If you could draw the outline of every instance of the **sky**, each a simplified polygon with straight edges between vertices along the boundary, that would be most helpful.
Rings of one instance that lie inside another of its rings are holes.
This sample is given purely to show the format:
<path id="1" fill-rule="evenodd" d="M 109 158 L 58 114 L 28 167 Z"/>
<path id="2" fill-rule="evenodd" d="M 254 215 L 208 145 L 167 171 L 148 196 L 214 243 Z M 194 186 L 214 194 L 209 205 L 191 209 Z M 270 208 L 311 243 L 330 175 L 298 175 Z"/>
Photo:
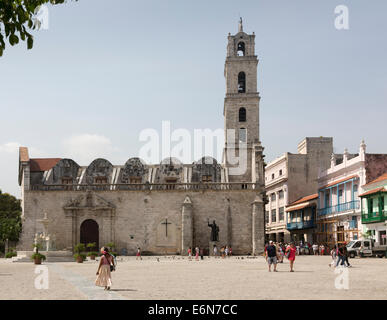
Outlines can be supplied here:
<path id="1" fill-rule="evenodd" d="M 297 152 L 297 144 L 306 136 L 326 136 L 334 138 L 334 151 L 341 154 L 345 148 L 354 153 L 358 151 L 361 139 L 365 140 L 368 153 L 387 153 L 387 147 L 384 133 L 387 116 L 387 18 L 387 2 L 383 0 L 366 1 L 362 0 L 255 0 L 233 1 L 229 0 L 193 1 L 171 0 L 81 0 L 55 6 L 48 5 L 48 28 L 34 32 L 34 48 L 27 51 L 25 42 L 13 47 L 8 46 L 0 61 L 0 190 L 21 197 L 18 182 L 18 146 L 28 146 L 31 158 L 50 157 L 71 158 L 81 165 L 87 165 L 95 158 L 106 158 L 115 165 L 123 165 L 127 159 L 138 155 L 144 143 L 139 140 L 141 130 L 152 128 L 160 132 L 162 120 L 170 121 L 172 130 L 182 128 L 189 130 L 209 128 L 215 130 L 224 126 L 223 109 L 225 92 L 224 63 L 226 57 L 227 35 L 237 33 L 239 17 L 243 17 L 245 33 L 255 32 L 256 52 L 258 59 L 258 90 L 260 94 L 260 135 L 267 163 L 285 152 Z M 340 5 L 347 5 L 349 30 L 335 29 L 335 8 Z"/>

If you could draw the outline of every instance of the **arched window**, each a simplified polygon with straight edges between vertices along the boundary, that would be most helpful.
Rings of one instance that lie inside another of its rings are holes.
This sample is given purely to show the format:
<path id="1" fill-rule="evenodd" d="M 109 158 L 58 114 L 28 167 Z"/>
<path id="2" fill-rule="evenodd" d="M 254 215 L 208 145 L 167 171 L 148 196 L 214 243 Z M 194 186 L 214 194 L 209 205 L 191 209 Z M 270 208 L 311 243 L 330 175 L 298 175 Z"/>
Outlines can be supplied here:
<path id="1" fill-rule="evenodd" d="M 240 56 L 245 56 L 245 43 L 243 42 L 239 42 L 237 48 L 237 55 Z"/>
<path id="2" fill-rule="evenodd" d="M 246 109 L 243 107 L 242 106 L 239 110 L 239 122 L 246 122 Z"/>
<path id="3" fill-rule="evenodd" d="M 239 142 L 246 143 L 247 141 L 247 130 L 244 128 L 240 128 L 239 131 Z"/>
<path id="4" fill-rule="evenodd" d="M 245 93 L 246 91 L 246 77 L 244 72 L 240 72 L 238 75 L 238 93 Z"/>

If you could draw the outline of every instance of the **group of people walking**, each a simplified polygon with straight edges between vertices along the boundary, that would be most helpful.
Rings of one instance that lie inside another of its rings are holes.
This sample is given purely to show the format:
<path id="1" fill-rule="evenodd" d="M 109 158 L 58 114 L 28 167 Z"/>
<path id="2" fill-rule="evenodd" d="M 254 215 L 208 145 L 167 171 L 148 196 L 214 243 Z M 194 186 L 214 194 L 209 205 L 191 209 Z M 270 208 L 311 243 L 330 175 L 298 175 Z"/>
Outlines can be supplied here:
<path id="1" fill-rule="evenodd" d="M 332 261 L 329 265 L 329 267 L 338 267 L 339 265 L 345 267 L 351 267 L 351 265 L 348 260 L 349 256 L 349 254 L 347 248 L 345 244 L 340 244 L 337 246 L 335 245 L 330 252 L 331 258 L 332 256 Z"/>
<path id="2" fill-rule="evenodd" d="M 296 256 L 303 253 L 306 254 L 311 254 L 309 253 L 305 253 L 305 246 L 308 250 L 312 249 L 314 255 L 325 255 L 325 249 L 324 245 L 320 245 L 314 244 L 310 247 L 309 243 L 302 247 L 303 251 L 300 250 L 300 246 L 296 246 L 294 242 L 289 243 L 291 244 L 276 243 L 270 241 L 265 247 L 265 257 L 268 264 L 269 273 L 273 264 L 273 271 L 278 273 L 277 266 L 278 263 L 283 263 L 284 257 L 285 257 L 289 260 L 290 272 L 294 272 L 294 264 Z M 115 258 L 109 251 L 108 247 L 101 247 L 101 256 L 97 272 L 97 277 L 94 283 L 98 286 L 104 287 L 105 290 L 109 290 L 112 284 L 111 277 L 111 272 L 115 270 L 116 266 Z M 331 249 L 330 253 L 332 260 L 328 267 L 339 267 L 337 266 L 351 267 L 348 258 L 349 256 L 347 248 L 345 244 L 339 244 Z M 220 250 L 220 256 L 218 253 L 218 249 L 216 245 L 213 246 L 213 256 L 225 258 L 232 255 L 232 250 L 231 246 L 222 246 Z M 195 247 L 194 252 L 190 246 L 188 249 L 188 259 L 192 260 L 194 253 L 195 260 L 199 261 L 199 256 L 203 261 L 204 252 L 204 248 Z M 141 259 L 141 251 L 138 247 L 136 255 L 136 260 Z"/>
<path id="3" fill-rule="evenodd" d="M 218 253 L 218 249 L 216 245 L 214 245 L 213 250 L 213 254 L 215 258 L 220 257 L 224 258 L 228 257 L 232 255 L 232 250 L 231 246 L 222 246 Z M 190 246 L 187 251 L 188 255 L 188 260 L 192 260 L 194 255 L 195 259 L 195 260 L 199 260 L 199 255 L 202 261 L 205 253 L 203 248 L 195 247 L 194 251 Z"/>
<path id="4" fill-rule="evenodd" d="M 269 241 L 269 244 L 265 246 L 265 256 L 268 266 L 269 271 L 270 273 L 272 264 L 274 268 L 273 272 L 278 272 L 277 267 L 278 262 L 283 263 L 284 256 L 289 260 L 290 268 L 290 272 L 294 272 L 294 266 L 295 258 L 297 253 L 297 249 L 293 241 L 287 246 L 280 244 L 275 245 L 273 241 Z"/>

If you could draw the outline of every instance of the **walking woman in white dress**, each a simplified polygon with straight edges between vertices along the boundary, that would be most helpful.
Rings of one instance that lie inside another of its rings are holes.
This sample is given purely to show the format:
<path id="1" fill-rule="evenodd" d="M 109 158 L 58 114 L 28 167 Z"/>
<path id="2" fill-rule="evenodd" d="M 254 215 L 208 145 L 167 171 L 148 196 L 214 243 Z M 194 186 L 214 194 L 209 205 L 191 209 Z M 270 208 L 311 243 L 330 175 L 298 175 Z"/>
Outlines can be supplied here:
<path id="1" fill-rule="evenodd" d="M 97 276 L 96 280 L 95 281 L 96 286 L 104 287 L 104 290 L 110 290 L 111 284 L 112 286 L 111 275 L 111 267 L 109 266 L 113 265 L 114 267 L 113 257 L 109 254 L 108 249 L 109 248 L 103 247 L 101 249 L 102 257 L 101 255 L 99 266 L 96 274 Z"/>

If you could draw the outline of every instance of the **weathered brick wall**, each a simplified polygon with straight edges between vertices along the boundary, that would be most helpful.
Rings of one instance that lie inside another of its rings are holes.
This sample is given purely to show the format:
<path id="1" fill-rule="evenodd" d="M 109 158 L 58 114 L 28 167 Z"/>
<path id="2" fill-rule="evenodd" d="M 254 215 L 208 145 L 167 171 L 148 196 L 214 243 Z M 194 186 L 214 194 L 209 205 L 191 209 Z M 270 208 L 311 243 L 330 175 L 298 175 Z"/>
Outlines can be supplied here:
<path id="1" fill-rule="evenodd" d="M 387 172 L 387 154 L 366 154 L 365 159 L 366 179 L 366 183 L 368 183 L 374 180 L 381 175 Z"/>

